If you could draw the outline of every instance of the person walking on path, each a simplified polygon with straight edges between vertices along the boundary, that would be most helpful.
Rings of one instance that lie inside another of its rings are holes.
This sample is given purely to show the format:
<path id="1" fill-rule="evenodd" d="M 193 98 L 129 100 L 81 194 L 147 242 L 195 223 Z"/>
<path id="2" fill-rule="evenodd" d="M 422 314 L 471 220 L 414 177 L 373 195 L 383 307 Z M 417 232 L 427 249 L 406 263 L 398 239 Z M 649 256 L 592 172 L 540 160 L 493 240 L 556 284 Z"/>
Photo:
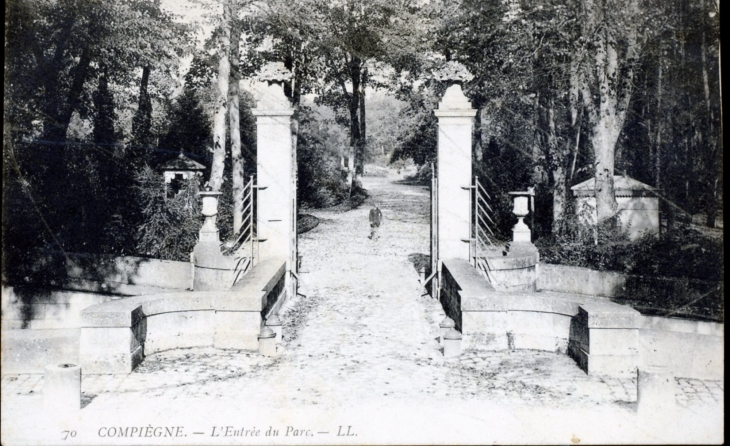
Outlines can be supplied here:
<path id="1" fill-rule="evenodd" d="M 376 203 L 369 213 L 369 219 L 371 230 L 370 236 L 367 238 L 374 240 L 378 240 L 378 230 L 381 224 L 382 220 L 382 212 L 378 207 Z"/>

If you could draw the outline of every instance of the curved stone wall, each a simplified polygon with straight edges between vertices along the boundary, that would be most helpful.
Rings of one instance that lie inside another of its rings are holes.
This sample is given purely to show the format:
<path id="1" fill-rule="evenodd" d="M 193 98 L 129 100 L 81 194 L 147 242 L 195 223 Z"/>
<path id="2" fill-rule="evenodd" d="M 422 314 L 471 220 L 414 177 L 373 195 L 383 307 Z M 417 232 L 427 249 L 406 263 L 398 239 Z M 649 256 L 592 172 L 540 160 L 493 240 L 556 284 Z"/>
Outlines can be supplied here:
<path id="1" fill-rule="evenodd" d="M 207 291 L 170 293 L 138 296 L 91 306 L 83 311 L 80 338 L 79 359 L 85 373 L 130 373 L 148 354 L 175 348 L 212 346 L 219 348 L 254 349 L 258 348 L 257 336 L 267 315 L 278 310 L 285 297 L 281 283 L 284 279 L 285 263 L 281 260 L 270 260 L 259 263 L 230 290 L 225 292 Z"/>
<path id="2" fill-rule="evenodd" d="M 495 289 L 466 261 L 457 259 L 443 260 L 441 300 L 447 315 L 456 321 L 463 337 L 463 348 L 490 350 L 533 349 L 569 354 L 587 373 L 603 375 L 624 375 L 635 372 L 637 367 L 652 366 L 666 366 L 678 377 L 702 379 L 722 379 L 724 367 L 724 328 L 723 324 L 643 316 L 630 307 L 614 303 L 602 296 L 552 291 L 528 292 L 506 292 Z M 598 285 L 600 291 L 608 292 L 616 288 L 614 277 L 608 277 L 608 283 L 602 280 Z M 563 284 L 571 271 L 562 271 L 558 278 L 553 278 L 556 284 Z M 580 290 L 579 283 L 571 280 L 570 290 Z M 594 290 L 595 284 L 586 283 L 585 289 Z"/>

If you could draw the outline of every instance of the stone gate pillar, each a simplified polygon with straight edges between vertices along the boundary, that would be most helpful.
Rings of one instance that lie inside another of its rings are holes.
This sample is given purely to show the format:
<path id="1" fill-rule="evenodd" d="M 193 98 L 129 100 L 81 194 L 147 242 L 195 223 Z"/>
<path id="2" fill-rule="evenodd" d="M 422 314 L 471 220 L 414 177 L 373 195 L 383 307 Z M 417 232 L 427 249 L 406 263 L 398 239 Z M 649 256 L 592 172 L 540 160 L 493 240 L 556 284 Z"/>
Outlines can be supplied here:
<path id="1" fill-rule="evenodd" d="M 293 111 L 280 83 L 272 83 L 261 92 L 261 96 L 252 112 L 256 116 L 257 128 L 257 232 L 259 240 L 259 260 L 276 258 L 287 261 L 287 285 L 290 280 L 291 259 L 295 248 L 293 242 L 296 231 L 294 216 L 295 200 L 292 178 L 294 174 L 291 126 L 291 118 Z"/>
<path id="2" fill-rule="evenodd" d="M 438 119 L 438 192 L 438 251 L 440 259 L 463 259 L 469 261 L 469 243 L 464 241 L 470 238 L 470 189 L 464 189 L 472 183 L 472 131 L 473 121 L 476 111 L 463 93 L 460 85 L 454 84 L 449 87 L 438 107 L 434 112 Z"/>

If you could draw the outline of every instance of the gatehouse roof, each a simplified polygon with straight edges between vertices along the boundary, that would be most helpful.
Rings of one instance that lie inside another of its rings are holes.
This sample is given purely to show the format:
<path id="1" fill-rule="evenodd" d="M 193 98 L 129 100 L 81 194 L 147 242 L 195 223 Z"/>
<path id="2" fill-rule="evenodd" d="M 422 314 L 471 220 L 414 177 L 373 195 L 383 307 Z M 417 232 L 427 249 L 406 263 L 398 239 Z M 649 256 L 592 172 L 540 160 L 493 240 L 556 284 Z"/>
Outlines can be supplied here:
<path id="1" fill-rule="evenodd" d="M 199 171 L 207 169 L 203 164 L 197 162 L 186 156 L 181 152 L 178 157 L 170 160 L 164 163 L 159 168 L 164 171 Z"/>
<path id="2" fill-rule="evenodd" d="M 649 196 L 655 196 L 656 188 L 625 175 L 614 175 L 614 188 L 616 197 Z M 595 178 L 591 178 L 571 187 L 574 196 L 585 197 L 595 196 Z"/>

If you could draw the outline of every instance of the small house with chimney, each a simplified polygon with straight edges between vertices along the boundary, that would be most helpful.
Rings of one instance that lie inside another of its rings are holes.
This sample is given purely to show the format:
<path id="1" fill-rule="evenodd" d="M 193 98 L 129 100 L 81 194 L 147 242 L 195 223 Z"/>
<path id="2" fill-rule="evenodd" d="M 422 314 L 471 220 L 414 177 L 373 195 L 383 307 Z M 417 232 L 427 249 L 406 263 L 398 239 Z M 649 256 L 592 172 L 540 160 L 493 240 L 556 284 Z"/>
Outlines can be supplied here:
<path id="1" fill-rule="evenodd" d="M 202 164 L 186 156 L 181 152 L 178 157 L 172 159 L 164 163 L 159 167 L 162 172 L 164 177 L 164 181 L 168 191 L 168 197 L 173 197 L 178 194 L 181 189 L 188 180 L 194 177 L 198 177 L 202 178 L 206 167 Z"/>

